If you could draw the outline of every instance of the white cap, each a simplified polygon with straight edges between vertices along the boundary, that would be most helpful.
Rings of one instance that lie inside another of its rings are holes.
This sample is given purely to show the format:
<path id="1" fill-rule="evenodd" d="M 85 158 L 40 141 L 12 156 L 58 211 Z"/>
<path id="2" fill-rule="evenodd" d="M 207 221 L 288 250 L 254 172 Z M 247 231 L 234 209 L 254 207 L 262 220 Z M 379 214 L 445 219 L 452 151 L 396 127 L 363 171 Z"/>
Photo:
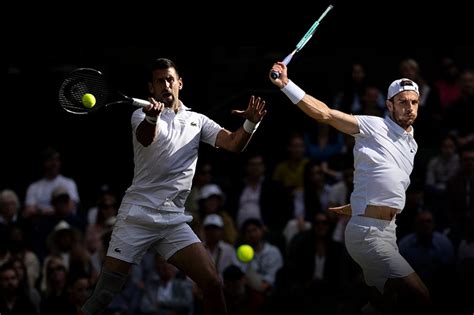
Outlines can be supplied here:
<path id="1" fill-rule="evenodd" d="M 404 91 L 413 91 L 417 93 L 419 96 L 419 90 L 418 86 L 415 82 L 411 80 L 406 78 L 402 78 L 394 81 L 391 83 L 388 89 L 387 99 L 391 99 L 393 97 L 397 94 Z"/>
<path id="2" fill-rule="evenodd" d="M 69 229 L 71 228 L 70 224 L 64 220 L 62 220 L 54 227 L 54 231 L 57 231 Z"/>
<path id="3" fill-rule="evenodd" d="M 214 226 L 222 228 L 224 225 L 223 221 L 220 215 L 216 214 L 210 214 L 206 216 L 203 222 L 203 226 L 205 227 L 210 226 Z"/>
<path id="4" fill-rule="evenodd" d="M 199 190 L 198 199 L 199 200 L 208 198 L 211 196 L 216 195 L 222 198 L 224 198 L 223 192 L 222 191 L 218 185 L 214 184 L 208 184 L 204 186 Z"/>

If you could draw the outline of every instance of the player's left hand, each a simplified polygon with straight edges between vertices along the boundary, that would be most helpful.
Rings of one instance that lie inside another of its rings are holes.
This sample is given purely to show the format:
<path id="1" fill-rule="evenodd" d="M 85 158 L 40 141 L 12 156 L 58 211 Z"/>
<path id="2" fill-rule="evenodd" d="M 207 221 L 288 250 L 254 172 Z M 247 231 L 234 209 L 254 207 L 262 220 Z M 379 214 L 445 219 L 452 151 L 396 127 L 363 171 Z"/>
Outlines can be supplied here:
<path id="1" fill-rule="evenodd" d="M 352 214 L 352 209 L 350 204 L 345 205 L 336 207 L 332 207 L 328 208 L 328 211 L 341 215 L 351 216 Z"/>
<path id="2" fill-rule="evenodd" d="M 262 120 L 265 115 L 266 115 L 267 111 L 265 108 L 265 101 L 259 97 L 256 97 L 252 95 L 249 101 L 248 107 L 245 111 L 237 110 L 232 110 L 232 114 L 234 114 L 245 118 L 254 123 L 257 123 Z"/>

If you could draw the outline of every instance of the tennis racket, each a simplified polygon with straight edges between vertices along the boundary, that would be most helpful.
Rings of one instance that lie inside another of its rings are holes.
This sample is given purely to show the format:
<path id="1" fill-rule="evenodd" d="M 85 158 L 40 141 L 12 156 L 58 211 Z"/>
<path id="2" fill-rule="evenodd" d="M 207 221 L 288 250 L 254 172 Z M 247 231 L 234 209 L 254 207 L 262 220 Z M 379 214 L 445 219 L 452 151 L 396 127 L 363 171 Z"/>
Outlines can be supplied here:
<path id="1" fill-rule="evenodd" d="M 78 68 L 67 75 L 60 87 L 59 92 L 59 102 L 63 109 L 70 113 L 77 114 L 87 114 L 91 112 L 96 111 L 102 107 L 114 104 L 129 104 L 140 107 L 144 107 L 150 104 L 148 101 L 129 97 L 111 87 L 105 77 L 100 71 L 90 68 Z M 84 105 L 82 97 L 86 94 L 92 94 L 95 99 L 95 104 L 89 107 Z"/>
<path id="2" fill-rule="evenodd" d="M 332 5 L 329 5 L 326 9 L 321 15 L 313 24 L 311 27 L 301 39 L 296 46 L 296 47 L 290 54 L 286 56 L 282 62 L 286 65 L 290 62 L 294 55 L 302 49 L 310 39 L 312 37 L 316 30 L 322 20 L 333 7 Z M 279 72 L 273 71 L 272 70 L 271 76 L 274 80 L 275 79 L 279 78 L 280 74 Z"/>

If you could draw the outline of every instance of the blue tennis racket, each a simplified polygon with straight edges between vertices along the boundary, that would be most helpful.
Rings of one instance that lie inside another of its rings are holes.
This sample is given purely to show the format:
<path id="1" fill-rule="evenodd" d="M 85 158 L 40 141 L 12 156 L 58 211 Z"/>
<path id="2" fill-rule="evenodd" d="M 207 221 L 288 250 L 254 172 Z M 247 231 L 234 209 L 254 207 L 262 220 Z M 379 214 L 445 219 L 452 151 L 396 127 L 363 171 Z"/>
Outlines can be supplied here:
<path id="1" fill-rule="evenodd" d="M 320 23 L 323 19 L 333 7 L 332 5 L 329 5 L 326 9 L 321 15 L 313 24 L 311 27 L 301 39 L 296 46 L 296 48 L 288 55 L 284 58 L 283 62 L 286 66 L 290 62 L 294 55 L 302 49 L 311 38 L 315 32 Z M 277 79 L 280 75 L 280 73 L 275 71 L 274 70 L 271 74 L 272 79 Z"/>

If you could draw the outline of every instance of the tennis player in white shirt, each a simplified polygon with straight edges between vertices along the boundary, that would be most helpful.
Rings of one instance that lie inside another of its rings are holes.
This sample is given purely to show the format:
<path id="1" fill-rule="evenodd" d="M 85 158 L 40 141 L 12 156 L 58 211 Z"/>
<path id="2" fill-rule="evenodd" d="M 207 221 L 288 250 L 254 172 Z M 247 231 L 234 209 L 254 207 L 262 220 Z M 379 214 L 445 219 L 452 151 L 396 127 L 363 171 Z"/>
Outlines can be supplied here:
<path id="1" fill-rule="evenodd" d="M 199 239 L 187 223 L 193 219 L 184 213 L 184 204 L 190 191 L 198 157 L 198 150 L 200 142 L 235 152 L 241 152 L 250 140 L 259 123 L 266 113 L 265 102 L 258 97 L 251 96 L 246 111 L 235 110 L 232 112 L 246 119 L 242 127 L 234 132 L 230 132 L 206 116 L 192 111 L 180 101 L 179 93 L 183 86 L 183 81 L 174 63 L 170 59 L 161 58 L 156 60 L 152 66 L 149 87 L 151 105 L 135 111 L 131 118 L 135 167 L 133 182 L 126 192 L 120 207 L 102 270 L 93 293 L 83 306 L 82 311 L 88 315 L 100 314 L 121 290 L 127 278 L 131 264 L 136 264 L 140 262 L 145 252 L 151 247 L 169 262 L 185 273 L 199 286 L 203 294 L 203 314 L 224 315 L 226 312 L 221 279 L 210 256 Z"/>
<path id="2" fill-rule="evenodd" d="M 270 80 L 277 86 L 305 113 L 319 122 L 330 125 L 342 132 L 354 136 L 356 140 L 354 151 L 354 191 L 352 192 L 349 205 L 328 209 L 337 213 L 351 216 L 345 231 L 345 243 L 350 256 L 361 266 L 367 285 L 377 289 L 377 299 L 367 306 L 387 312 L 397 303 L 395 297 L 401 293 L 416 297 L 422 306 L 430 304 L 429 290 L 412 268 L 400 254 L 397 247 L 395 218 L 405 207 L 405 193 L 410 181 L 417 145 L 413 137 L 414 131 L 412 125 L 417 116 L 420 95 L 417 84 L 409 79 L 401 79 L 393 81 L 388 89 L 386 104 L 389 114 L 386 118 L 372 116 L 352 115 L 329 108 L 326 104 L 307 94 L 288 78 L 286 65 L 281 62 L 276 62 L 269 73 Z M 279 78 L 273 79 L 270 74 L 273 70 L 281 74 Z"/>

